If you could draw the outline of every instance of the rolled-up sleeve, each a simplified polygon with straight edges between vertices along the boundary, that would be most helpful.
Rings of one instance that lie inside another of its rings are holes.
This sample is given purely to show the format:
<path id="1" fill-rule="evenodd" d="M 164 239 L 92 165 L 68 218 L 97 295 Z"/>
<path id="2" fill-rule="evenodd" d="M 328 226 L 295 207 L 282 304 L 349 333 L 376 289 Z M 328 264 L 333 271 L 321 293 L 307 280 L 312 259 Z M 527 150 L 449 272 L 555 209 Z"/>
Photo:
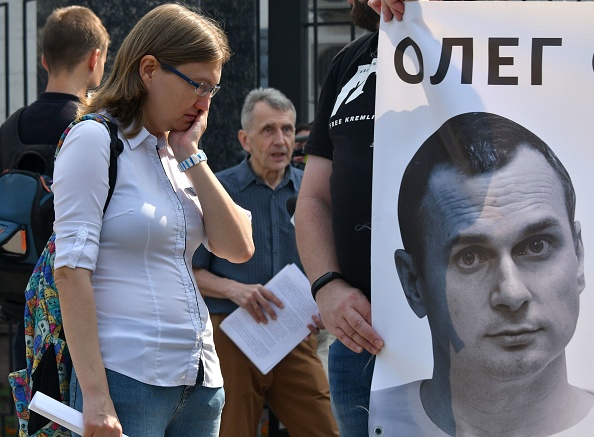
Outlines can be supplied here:
<path id="1" fill-rule="evenodd" d="M 102 225 L 103 209 L 107 196 L 109 185 L 108 173 L 110 152 L 110 137 L 106 126 L 92 120 L 76 124 L 68 134 L 56 159 L 53 184 L 55 217 L 54 230 L 56 234 L 56 248 L 55 267 L 85 268 L 91 270 L 95 270 L 99 247 L 99 242 Z"/>

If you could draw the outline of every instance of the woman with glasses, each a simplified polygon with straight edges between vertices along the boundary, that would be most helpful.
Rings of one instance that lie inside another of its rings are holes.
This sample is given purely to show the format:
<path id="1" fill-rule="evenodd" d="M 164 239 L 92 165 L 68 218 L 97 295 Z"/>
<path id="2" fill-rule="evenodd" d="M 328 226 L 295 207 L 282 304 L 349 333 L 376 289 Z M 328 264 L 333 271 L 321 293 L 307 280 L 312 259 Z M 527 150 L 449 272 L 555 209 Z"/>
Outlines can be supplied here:
<path id="1" fill-rule="evenodd" d="M 139 21 L 122 43 L 107 81 L 79 108 L 79 115 L 101 113 L 118 124 L 124 149 L 117 161 L 117 181 L 107 209 L 103 212 L 109 186 L 110 134 L 103 125 L 92 120 L 80 122 L 71 129 L 57 157 L 54 176 L 56 249 L 55 276 L 60 296 L 64 328 L 74 368 L 71 380 L 70 405 L 84 413 L 84 436 L 121 436 L 122 432 L 133 437 L 217 436 L 224 397 L 222 378 L 212 336 L 212 324 L 192 273 L 191 257 L 201 243 L 214 253 L 233 262 L 246 262 L 254 252 L 249 212 L 236 206 L 208 167 L 205 153 L 197 147 L 206 127 L 211 99 L 219 89 L 222 65 L 231 57 L 227 39 L 218 24 L 185 7 L 168 3 L 152 10 Z"/>

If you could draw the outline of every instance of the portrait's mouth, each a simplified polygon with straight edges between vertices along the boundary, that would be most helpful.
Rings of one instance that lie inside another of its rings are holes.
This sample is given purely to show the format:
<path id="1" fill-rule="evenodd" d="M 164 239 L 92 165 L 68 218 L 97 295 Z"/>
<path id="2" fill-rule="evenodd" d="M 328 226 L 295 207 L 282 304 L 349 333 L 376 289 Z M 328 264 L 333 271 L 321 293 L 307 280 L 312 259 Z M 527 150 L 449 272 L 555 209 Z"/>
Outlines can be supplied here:
<path id="1" fill-rule="evenodd" d="M 528 345 L 533 342 L 535 338 L 542 329 L 540 328 L 520 328 L 516 329 L 507 329 L 488 334 L 485 336 L 493 340 L 503 347 L 515 347 Z"/>

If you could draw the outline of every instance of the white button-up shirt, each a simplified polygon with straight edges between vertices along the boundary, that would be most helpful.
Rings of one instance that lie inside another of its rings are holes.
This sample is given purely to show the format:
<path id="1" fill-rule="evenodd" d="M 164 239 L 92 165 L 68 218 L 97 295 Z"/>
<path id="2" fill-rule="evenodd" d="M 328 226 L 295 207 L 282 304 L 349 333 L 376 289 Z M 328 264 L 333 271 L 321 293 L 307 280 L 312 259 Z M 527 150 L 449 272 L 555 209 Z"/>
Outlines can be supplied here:
<path id="1" fill-rule="evenodd" d="M 205 373 L 204 386 L 221 387 L 223 383 L 218 360 L 213 343 L 212 327 L 207 310 L 192 273 L 192 255 L 201 243 L 208 247 L 203 223 L 201 206 L 189 179 L 177 169 L 177 163 L 164 136 L 157 138 L 144 129 L 135 137 L 127 139 L 120 134 L 125 149 L 118 159 L 116 186 L 105 216 L 103 210 L 108 189 L 109 133 L 103 125 L 91 120 L 78 123 L 69 133 L 56 160 L 54 177 L 56 250 L 55 267 L 85 268 L 91 270 L 97 311 L 99 339 L 103 361 L 106 368 L 151 385 L 164 386 L 194 385 L 197 377 L 200 358 L 203 362 Z"/>

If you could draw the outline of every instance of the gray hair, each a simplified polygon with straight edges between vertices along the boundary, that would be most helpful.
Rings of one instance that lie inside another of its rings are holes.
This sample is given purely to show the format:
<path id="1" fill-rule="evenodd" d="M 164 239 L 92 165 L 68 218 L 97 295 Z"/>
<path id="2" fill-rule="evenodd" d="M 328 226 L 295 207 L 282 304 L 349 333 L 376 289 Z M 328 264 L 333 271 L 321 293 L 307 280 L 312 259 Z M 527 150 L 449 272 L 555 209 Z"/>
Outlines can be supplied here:
<path id="1" fill-rule="evenodd" d="M 292 102 L 280 91 L 274 88 L 258 88 L 249 92 L 245 99 L 241 114 L 241 125 L 243 130 L 249 130 L 252 122 L 252 114 L 256 103 L 262 101 L 274 108 L 285 112 L 292 111 L 294 120 L 296 117 L 296 111 Z"/>

